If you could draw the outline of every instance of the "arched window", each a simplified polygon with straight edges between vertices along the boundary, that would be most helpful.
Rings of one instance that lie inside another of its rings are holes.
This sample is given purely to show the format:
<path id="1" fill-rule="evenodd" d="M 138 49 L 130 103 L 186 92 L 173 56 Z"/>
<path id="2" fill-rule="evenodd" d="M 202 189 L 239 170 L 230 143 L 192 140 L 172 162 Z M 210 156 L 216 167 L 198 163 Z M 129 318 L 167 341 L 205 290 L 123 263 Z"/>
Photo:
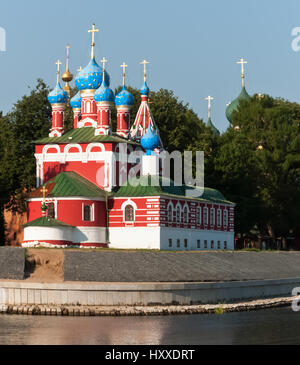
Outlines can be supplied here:
<path id="1" fill-rule="evenodd" d="M 179 205 L 177 205 L 176 212 L 176 219 L 177 223 L 180 223 L 181 221 L 181 209 Z"/>
<path id="2" fill-rule="evenodd" d="M 171 203 L 168 208 L 168 222 L 173 222 L 173 209 Z"/>
<path id="3" fill-rule="evenodd" d="M 84 221 L 91 221 L 91 206 L 89 205 L 85 205 L 84 208 Z"/>
<path id="4" fill-rule="evenodd" d="M 55 218 L 55 210 L 54 203 L 52 202 L 50 203 L 48 203 L 47 206 L 47 217 L 51 218 Z"/>
<path id="5" fill-rule="evenodd" d="M 183 221 L 186 225 L 188 222 L 188 208 L 186 207 L 184 207 L 183 214 Z"/>
<path id="6" fill-rule="evenodd" d="M 134 221 L 134 209 L 132 205 L 127 205 L 125 208 L 125 221 Z"/>
<path id="7" fill-rule="evenodd" d="M 86 113 L 90 113 L 91 111 L 91 106 L 90 102 L 86 102 Z"/>

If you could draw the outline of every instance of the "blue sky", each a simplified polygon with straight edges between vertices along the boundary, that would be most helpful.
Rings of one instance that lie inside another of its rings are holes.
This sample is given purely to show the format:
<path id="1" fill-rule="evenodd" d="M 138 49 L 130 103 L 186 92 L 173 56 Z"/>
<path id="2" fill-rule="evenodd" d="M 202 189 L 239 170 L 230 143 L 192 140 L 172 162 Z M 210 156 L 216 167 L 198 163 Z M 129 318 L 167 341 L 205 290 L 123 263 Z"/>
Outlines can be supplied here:
<path id="1" fill-rule="evenodd" d="M 215 98 L 212 104 L 212 118 L 215 125 L 223 132 L 228 125 L 225 115 L 226 104 L 238 95 L 241 89 L 240 66 L 235 63 L 242 57 L 248 61 L 246 68 L 246 88 L 249 93 L 267 93 L 275 97 L 279 96 L 292 101 L 300 102 L 300 53 L 292 50 L 291 43 L 293 39 L 291 32 L 294 27 L 300 26 L 300 0 L 209 0 L 153 0 L 149 1 L 133 0 L 122 1 L 82 0 L 53 0 L 49 2 L 38 0 L 10 0 L 0 4 L 0 26 L 6 30 L 6 52 L 0 52 L 0 110 L 7 112 L 18 99 L 29 91 L 28 86 L 34 86 L 37 78 L 41 78 L 54 88 L 56 76 L 55 62 L 59 57 L 65 68 L 65 45 L 70 43 L 70 69 L 74 75 L 79 66 L 84 66 L 89 62 L 90 48 L 90 36 L 87 31 L 94 21 L 100 30 L 96 35 L 96 58 L 99 64 L 104 55 L 108 60 L 107 68 L 111 78 L 113 88 L 121 83 L 121 71 L 120 64 L 124 61 L 128 64 L 127 73 L 127 84 L 136 87 L 141 87 L 143 79 L 141 61 L 145 58 L 150 62 L 148 76 L 149 87 L 154 91 L 162 88 L 171 89 L 179 99 L 189 104 L 198 115 L 206 121 L 207 117 L 207 102 L 203 99 L 209 94 Z"/>

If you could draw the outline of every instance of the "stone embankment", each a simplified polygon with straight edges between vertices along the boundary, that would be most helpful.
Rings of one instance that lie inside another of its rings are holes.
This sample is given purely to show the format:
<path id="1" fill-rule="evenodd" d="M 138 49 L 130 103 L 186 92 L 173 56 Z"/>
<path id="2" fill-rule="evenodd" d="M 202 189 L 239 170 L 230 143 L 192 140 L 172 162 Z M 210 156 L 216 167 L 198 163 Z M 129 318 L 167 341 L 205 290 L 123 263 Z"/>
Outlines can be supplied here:
<path id="1" fill-rule="evenodd" d="M 207 314 L 222 314 L 226 312 L 234 312 L 249 311 L 270 308 L 282 307 L 291 305 L 293 299 L 298 297 L 282 297 L 280 298 L 276 298 L 247 301 L 248 302 L 225 304 L 227 303 L 194 305 L 168 306 L 69 306 L 21 305 L 16 306 L 8 305 L 3 305 L 0 309 L 0 313 L 12 314 L 35 315 L 51 315 L 74 316 L 139 316 L 160 315 Z"/>

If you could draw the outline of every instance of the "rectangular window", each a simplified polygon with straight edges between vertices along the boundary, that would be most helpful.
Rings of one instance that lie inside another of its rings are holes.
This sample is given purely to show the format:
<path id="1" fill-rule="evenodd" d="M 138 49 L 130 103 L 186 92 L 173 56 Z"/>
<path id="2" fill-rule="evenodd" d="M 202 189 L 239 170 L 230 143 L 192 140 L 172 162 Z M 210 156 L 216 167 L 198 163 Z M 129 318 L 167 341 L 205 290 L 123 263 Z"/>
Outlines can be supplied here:
<path id="1" fill-rule="evenodd" d="M 169 247 L 172 247 L 172 239 L 169 239 Z"/>
<path id="2" fill-rule="evenodd" d="M 52 218 L 54 219 L 55 217 L 55 210 L 54 203 L 52 202 L 50 203 L 48 203 L 47 206 L 47 217 Z"/>
<path id="3" fill-rule="evenodd" d="M 186 239 L 184 239 L 184 247 L 187 248 L 188 246 L 188 240 Z"/>
<path id="4" fill-rule="evenodd" d="M 220 228 L 222 224 L 221 223 L 221 209 L 218 209 L 217 212 L 217 227 Z"/>
<path id="5" fill-rule="evenodd" d="M 220 249 L 221 248 L 221 244 L 219 240 L 217 243 L 217 248 Z"/>
<path id="6" fill-rule="evenodd" d="M 91 221 L 91 206 L 89 205 L 84 205 L 84 221 Z"/>
<path id="7" fill-rule="evenodd" d="M 180 247 L 180 239 L 177 239 L 177 247 Z"/>
<path id="8" fill-rule="evenodd" d="M 82 217 L 83 221 L 94 221 L 94 214 L 95 216 L 94 209 L 94 204 L 84 204 L 83 202 L 82 207 Z"/>
<path id="9" fill-rule="evenodd" d="M 214 249 L 214 241 L 212 239 L 211 244 L 211 249 Z"/>
<path id="10" fill-rule="evenodd" d="M 204 248 L 207 248 L 207 240 L 204 240 Z"/>
<path id="11" fill-rule="evenodd" d="M 204 225 L 207 226 L 208 224 L 208 208 L 206 207 L 204 207 L 203 212 L 203 217 Z"/>
<path id="12" fill-rule="evenodd" d="M 223 214 L 223 224 L 225 228 L 228 226 L 228 210 L 226 209 L 224 209 Z"/>
<path id="13" fill-rule="evenodd" d="M 227 241 L 224 241 L 224 249 L 227 249 Z"/>
<path id="14" fill-rule="evenodd" d="M 201 212 L 201 207 L 197 207 L 196 212 L 196 223 L 199 225 L 201 225 L 202 221 Z"/>
<path id="15" fill-rule="evenodd" d="M 201 248 L 201 241 L 199 240 L 197 240 L 197 248 Z"/>
<path id="16" fill-rule="evenodd" d="M 215 225 L 215 210 L 216 209 L 212 208 L 210 210 L 210 225 L 213 226 Z"/>

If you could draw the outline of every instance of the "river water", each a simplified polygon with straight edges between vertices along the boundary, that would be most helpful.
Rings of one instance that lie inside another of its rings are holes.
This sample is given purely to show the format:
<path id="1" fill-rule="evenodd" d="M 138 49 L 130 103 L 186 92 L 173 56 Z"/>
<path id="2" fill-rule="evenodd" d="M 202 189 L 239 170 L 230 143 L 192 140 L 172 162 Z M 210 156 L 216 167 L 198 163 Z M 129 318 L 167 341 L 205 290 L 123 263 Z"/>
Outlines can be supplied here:
<path id="1" fill-rule="evenodd" d="M 0 345 L 124 345 L 198 345 L 217 344 L 221 345 L 230 344 L 300 344 L 300 312 L 293 312 L 290 306 L 285 308 L 267 309 L 257 311 L 214 314 L 132 317 L 75 317 L 53 316 L 0 315 Z"/>

